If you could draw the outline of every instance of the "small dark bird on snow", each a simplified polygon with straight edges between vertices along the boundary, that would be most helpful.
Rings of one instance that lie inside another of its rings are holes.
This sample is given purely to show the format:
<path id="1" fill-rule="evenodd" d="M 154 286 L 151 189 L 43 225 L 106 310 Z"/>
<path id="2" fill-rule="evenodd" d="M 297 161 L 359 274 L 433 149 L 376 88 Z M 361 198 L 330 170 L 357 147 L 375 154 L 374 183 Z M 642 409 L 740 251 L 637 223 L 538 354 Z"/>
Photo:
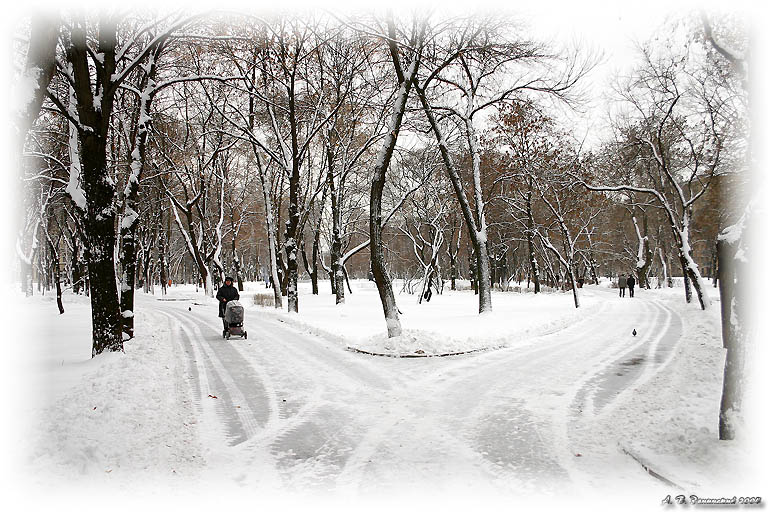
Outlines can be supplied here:
<path id="1" fill-rule="evenodd" d="M 637 332 L 634 328 L 632 332 L 633 336 L 636 336 L 637 334 Z"/>
<path id="2" fill-rule="evenodd" d="M 191 307 L 189 307 L 188 310 L 191 311 Z"/>

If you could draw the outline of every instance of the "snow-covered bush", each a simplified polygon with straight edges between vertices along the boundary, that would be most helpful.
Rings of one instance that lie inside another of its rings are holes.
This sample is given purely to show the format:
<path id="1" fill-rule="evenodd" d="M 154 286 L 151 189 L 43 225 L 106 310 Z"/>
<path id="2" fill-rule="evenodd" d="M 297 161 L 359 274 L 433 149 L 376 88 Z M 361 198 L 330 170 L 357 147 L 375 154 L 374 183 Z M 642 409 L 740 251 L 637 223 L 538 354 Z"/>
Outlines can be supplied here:
<path id="1" fill-rule="evenodd" d="M 267 294 L 259 294 L 257 293 L 253 295 L 253 301 L 254 305 L 265 307 L 275 307 L 275 300 L 273 295 Z"/>

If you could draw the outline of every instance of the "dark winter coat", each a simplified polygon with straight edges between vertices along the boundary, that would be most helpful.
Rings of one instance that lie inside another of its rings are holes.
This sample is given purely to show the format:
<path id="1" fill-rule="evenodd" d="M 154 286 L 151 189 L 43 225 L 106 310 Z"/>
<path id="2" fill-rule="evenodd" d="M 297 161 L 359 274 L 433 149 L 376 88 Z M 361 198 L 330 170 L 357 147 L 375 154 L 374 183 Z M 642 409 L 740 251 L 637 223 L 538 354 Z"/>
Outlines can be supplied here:
<path id="1" fill-rule="evenodd" d="M 618 286 L 621 288 L 625 288 L 627 285 L 627 278 L 624 276 L 620 276 L 618 282 Z"/>
<path id="2" fill-rule="evenodd" d="M 636 282 L 634 278 L 635 277 L 630 276 L 627 280 L 627 286 L 630 288 L 634 288 Z"/>
<path id="3" fill-rule="evenodd" d="M 226 302 L 234 300 L 239 300 L 240 296 L 238 290 L 234 286 L 225 284 L 220 287 L 217 293 L 216 297 L 219 301 L 219 317 L 224 317 L 224 313 L 226 308 Z"/>

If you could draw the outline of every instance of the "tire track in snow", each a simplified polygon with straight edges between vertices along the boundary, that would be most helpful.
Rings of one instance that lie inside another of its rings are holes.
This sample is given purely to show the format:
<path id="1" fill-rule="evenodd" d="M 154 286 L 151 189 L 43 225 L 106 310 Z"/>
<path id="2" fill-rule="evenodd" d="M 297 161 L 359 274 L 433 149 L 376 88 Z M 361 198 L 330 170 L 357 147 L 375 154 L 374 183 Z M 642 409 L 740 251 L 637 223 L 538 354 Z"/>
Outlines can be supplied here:
<path id="1" fill-rule="evenodd" d="M 626 373 L 619 375 L 614 375 L 622 366 L 621 360 L 625 360 L 633 354 L 641 354 L 647 351 L 646 347 L 658 342 L 659 337 L 664 333 L 668 323 L 668 318 L 659 326 L 658 319 L 663 310 L 654 304 L 643 300 L 641 304 L 644 313 L 650 315 L 650 319 L 642 320 L 644 324 L 651 326 L 648 330 L 643 330 L 638 338 L 630 337 L 628 332 L 624 335 L 632 344 L 618 345 L 601 364 L 594 366 L 574 385 L 573 400 L 569 408 L 572 410 L 578 408 L 583 415 L 594 416 L 596 409 L 600 409 L 612 399 L 613 387 L 626 385 L 629 380 Z M 596 400 L 600 401 L 596 407 Z"/>
<path id="2" fill-rule="evenodd" d="M 296 332 L 284 326 L 264 322 L 260 327 L 277 349 L 292 355 L 291 364 L 300 367 L 299 372 L 321 377 L 313 381 L 316 391 L 313 396 L 316 401 L 315 406 L 303 415 L 300 422 L 298 418 L 276 431 L 270 446 L 271 452 L 277 457 L 282 457 L 283 469 L 302 464 L 315 464 L 321 481 L 335 477 L 346 463 L 348 456 L 356 447 L 366 428 L 351 411 L 355 403 L 364 403 L 374 399 L 383 384 L 389 387 L 389 382 L 379 374 L 371 373 L 370 368 L 336 346 L 329 346 L 324 340 Z M 349 404 L 346 408 L 335 405 L 340 397 L 345 397 L 342 405 Z M 341 361 L 332 356 L 342 355 Z M 320 482 L 304 482 L 312 485 Z M 353 364 L 347 364 L 346 358 Z"/>
<path id="3" fill-rule="evenodd" d="M 659 302 L 654 302 L 654 305 L 664 311 L 667 315 L 664 329 L 649 347 L 642 365 L 642 373 L 636 377 L 631 385 L 627 385 L 617 396 L 602 408 L 598 416 L 606 414 L 625 401 L 627 396 L 642 386 L 660 372 L 664 370 L 671 360 L 682 338 L 682 318 L 669 307 Z M 659 350 L 661 345 L 665 345 L 663 350 Z"/>
<path id="4" fill-rule="evenodd" d="M 200 412 L 199 430 L 201 437 L 209 446 L 213 445 L 214 449 L 223 445 L 222 441 L 225 437 L 223 425 L 219 419 L 215 404 L 208 400 L 203 399 L 202 394 L 211 389 L 209 377 L 209 373 L 206 368 L 203 355 L 199 353 L 192 340 L 190 333 L 174 314 L 167 311 L 159 311 L 167 317 L 172 325 L 171 332 L 176 334 L 181 343 L 185 348 L 190 366 L 195 368 L 193 375 L 197 380 L 198 393 L 195 399 L 196 407 Z"/>
<path id="5" fill-rule="evenodd" d="M 258 449 L 266 446 L 282 471 L 283 477 L 297 472 L 290 470 L 296 465 L 313 464 L 313 472 L 318 474 L 318 481 L 306 481 L 301 484 L 314 485 L 325 483 L 339 472 L 348 452 L 352 451 L 356 439 L 362 435 L 363 426 L 356 423 L 355 418 L 347 411 L 322 398 L 323 393 L 337 397 L 361 388 L 360 383 L 339 368 L 343 363 L 317 365 L 313 351 L 328 348 L 321 345 L 316 349 L 308 347 L 314 340 L 309 337 L 288 331 L 279 334 L 259 324 L 255 327 L 249 327 L 249 339 L 267 338 L 253 351 L 249 351 L 237 341 L 222 342 L 224 346 L 240 352 L 245 364 L 257 367 L 254 360 L 259 351 L 280 351 L 283 355 L 291 354 L 290 364 L 281 369 L 285 380 L 286 369 L 300 367 L 299 375 L 316 375 L 324 369 L 329 375 L 325 378 L 309 382 L 313 387 L 312 392 L 306 395 L 308 402 L 292 415 L 272 415 L 269 423 L 238 447 L 247 452 L 253 450 L 258 454 Z M 216 325 L 204 319 L 194 319 L 199 324 L 205 324 L 213 334 L 219 332 Z M 268 378 L 264 375 L 263 382 L 275 379 L 275 374 Z M 277 393 L 269 392 L 270 396 L 277 400 Z M 334 384 L 328 389 L 320 389 L 329 383 Z M 263 374 L 266 369 L 256 370 Z M 279 330 L 281 326 L 270 326 Z"/>
<path id="6" fill-rule="evenodd" d="M 222 385 L 219 389 L 209 392 L 216 397 L 219 413 L 228 428 L 231 441 L 230 445 L 237 445 L 254 436 L 267 421 L 271 413 L 262 383 L 248 373 L 249 366 L 233 359 L 231 355 L 215 349 L 203 334 L 197 322 L 180 317 L 177 312 L 176 317 L 183 329 L 196 339 L 197 348 L 203 356 L 216 380 Z M 185 319 L 189 325 L 184 325 Z M 226 359 L 226 365 L 221 359 Z"/>
<path id="7" fill-rule="evenodd" d="M 210 333 L 209 337 L 217 341 L 208 344 L 209 348 L 215 353 L 221 366 L 226 368 L 243 399 L 250 404 L 253 413 L 259 425 L 247 438 L 251 438 L 262 431 L 271 429 L 278 420 L 282 414 L 280 403 L 276 393 L 272 377 L 256 362 L 252 356 L 238 340 L 223 340 L 219 335 L 218 324 L 195 317 L 196 331 L 200 336 L 204 338 L 203 329 Z M 265 414 L 258 411 L 266 411 Z"/>
<path id="8" fill-rule="evenodd" d="M 292 414 L 288 414 L 287 405 L 279 406 L 287 403 L 285 399 L 279 400 L 277 391 L 273 387 L 272 381 L 280 378 L 284 381 L 286 372 L 283 368 L 283 376 L 279 378 L 274 375 L 268 376 L 268 369 L 260 369 L 256 370 L 265 382 L 270 382 L 268 393 L 274 404 L 272 409 L 280 412 L 270 416 L 270 421 L 258 432 L 243 443 L 242 448 L 246 450 L 263 446 L 267 446 L 271 454 L 276 457 L 284 457 L 283 462 L 288 459 L 283 456 L 289 451 L 286 446 L 291 438 L 296 438 L 297 433 L 307 429 L 307 425 L 322 425 L 323 421 L 317 419 L 321 408 L 326 407 L 328 403 L 321 398 L 321 391 L 316 383 L 304 382 L 303 386 L 312 385 L 312 392 L 302 396 L 307 399 L 305 404 Z M 265 340 L 252 351 L 246 351 L 245 347 L 235 342 L 229 342 L 230 346 L 237 350 L 253 368 L 258 368 L 253 359 L 257 353 L 275 347 Z M 306 371 L 317 371 L 302 358 L 292 358 L 290 367 L 302 366 Z M 258 337 L 249 337 L 255 342 L 268 332 L 260 325 L 249 328 L 252 335 L 258 332 Z M 210 321 L 198 320 L 198 322 L 205 322 L 213 331 L 217 331 L 217 326 Z M 308 443 L 304 442 L 303 452 L 309 453 Z M 321 447 L 324 443 L 319 443 L 316 451 L 320 451 Z M 291 400 L 296 401 L 291 396 L 286 394 Z M 268 340 L 275 339 L 271 335 Z M 280 464 L 280 458 L 275 461 Z M 337 427 L 329 430 L 336 431 Z M 305 459 L 312 458 L 307 455 Z"/>
<path id="9" fill-rule="evenodd" d="M 493 463 L 500 458 L 498 453 L 492 453 L 473 445 L 471 438 L 473 431 L 465 425 L 456 425 L 450 418 L 459 418 L 463 421 L 471 417 L 470 411 L 480 405 L 477 398 L 508 383 L 511 363 L 524 358 L 527 365 L 537 359 L 552 357 L 553 352 L 564 353 L 572 348 L 574 341 L 563 331 L 572 331 L 582 328 L 584 322 L 580 321 L 570 326 L 540 335 L 530 340 L 522 347 L 506 348 L 491 352 L 464 356 L 453 360 L 435 359 L 426 359 L 421 363 L 436 366 L 436 370 L 425 377 L 407 382 L 395 395 L 386 398 L 384 402 L 393 404 L 387 416 L 370 427 L 365 437 L 350 458 L 338 480 L 340 485 L 350 491 L 359 487 L 365 478 L 367 464 L 374 458 L 390 438 L 398 439 L 408 435 L 409 427 L 401 426 L 418 424 L 420 417 L 429 422 L 436 414 L 430 408 L 429 399 L 423 405 L 413 396 L 440 397 L 443 406 L 454 413 L 438 413 L 439 419 L 428 427 L 436 433 L 460 441 L 456 446 L 464 446 L 462 458 L 482 471 L 489 473 L 499 469 Z M 539 432 L 533 428 L 529 433 L 537 442 L 537 446 L 546 447 Z M 596 324 L 589 327 L 587 331 L 599 332 L 603 328 Z M 504 471 L 503 478 L 509 479 L 510 471 Z M 390 434 L 395 430 L 399 432 L 406 431 L 399 436 Z M 496 409 L 499 403 L 495 402 L 490 409 Z M 415 425 L 410 431 L 419 430 Z M 402 364 L 413 364 L 410 360 Z M 485 465 L 479 459 L 486 460 Z"/>
<path id="10" fill-rule="evenodd" d="M 261 365 L 255 358 L 259 354 L 274 348 L 270 343 L 251 336 L 251 340 L 258 345 L 250 344 L 255 349 L 250 351 L 237 342 L 228 342 L 230 347 L 239 352 L 243 358 L 259 376 L 265 384 L 266 389 L 272 405 L 271 410 L 277 413 L 270 416 L 270 421 L 262 428 L 247 444 L 262 443 L 278 436 L 288 430 L 293 429 L 313 415 L 322 402 L 318 386 L 311 381 L 299 379 L 294 372 L 287 371 L 288 366 L 279 369 Z M 288 395 L 288 391 L 304 390 L 311 385 L 312 391 L 300 396 L 306 399 L 306 403 L 302 404 L 296 409 L 292 408 L 294 404 L 301 401 L 296 399 L 296 395 Z M 198 320 L 199 324 L 205 322 L 213 331 L 217 331 L 217 324 L 203 320 Z M 290 367 L 304 364 L 301 359 L 292 359 Z M 260 334 L 263 330 L 260 325 L 251 329 L 255 335 L 257 328 Z M 283 381 L 282 391 L 277 390 L 277 381 Z M 269 357 L 259 358 L 266 363 Z M 282 370 L 282 374 L 277 376 L 278 370 Z M 280 398 L 283 395 L 289 398 Z"/>
<path id="11" fill-rule="evenodd" d="M 392 387 L 392 380 L 381 375 L 381 367 L 350 352 L 341 349 L 337 344 L 329 342 L 318 336 L 304 333 L 285 323 L 263 315 L 260 329 L 271 335 L 269 339 L 279 345 L 289 354 L 299 353 L 298 361 L 305 366 L 311 361 L 311 372 L 317 373 L 319 365 L 335 374 L 334 383 L 339 384 L 346 382 L 349 388 L 357 388 L 361 383 L 374 387 L 388 389 Z"/>
<path id="12" fill-rule="evenodd" d="M 603 323 L 594 323 L 585 331 L 578 331 L 582 326 L 575 326 L 552 334 L 551 341 L 517 352 L 512 349 L 501 350 L 496 354 L 476 356 L 476 372 L 470 372 L 447 384 L 464 390 L 464 400 L 457 400 L 457 395 L 445 389 L 441 393 L 450 396 L 454 412 L 451 416 L 464 419 L 473 417 L 470 427 L 464 427 L 467 438 L 475 438 L 475 443 L 489 460 L 507 462 L 498 469 L 507 479 L 510 472 L 528 479 L 534 477 L 539 483 L 547 483 L 550 476 L 559 474 L 558 465 L 564 454 L 549 449 L 557 444 L 548 441 L 559 437 L 551 419 L 568 406 L 567 392 L 576 380 L 583 375 L 585 367 L 609 364 L 627 345 L 618 345 L 611 339 L 619 335 L 613 330 L 606 332 Z M 516 418 L 517 432 L 509 438 L 510 443 L 488 448 L 483 446 L 484 432 L 492 427 L 494 418 L 506 421 L 510 416 Z M 529 459 L 537 462 L 549 453 L 548 469 L 542 471 L 538 468 L 509 464 L 509 453 L 528 453 L 531 444 L 541 447 L 538 458 Z M 542 403 L 519 405 L 519 400 L 535 396 L 539 393 Z M 629 331 L 622 323 L 617 329 Z M 541 376 L 546 376 L 548 382 L 541 382 Z M 592 337 L 600 341 L 587 343 Z M 645 311 L 649 307 L 640 305 Z M 489 363 L 490 358 L 497 360 Z"/>
<path id="13" fill-rule="evenodd" d="M 253 436 L 259 429 L 259 427 L 267 422 L 271 412 L 265 396 L 264 387 L 258 382 L 242 370 L 247 369 L 244 365 L 237 365 L 227 356 L 226 364 L 221 360 L 228 355 L 222 353 L 211 346 L 204 337 L 198 325 L 192 323 L 191 330 L 198 338 L 200 346 L 225 388 L 229 396 L 230 405 L 235 413 L 236 419 L 235 423 L 240 425 L 244 432 L 245 436 L 234 444 L 238 444 Z M 233 416 L 228 414 L 231 422 Z"/>
<path id="14" fill-rule="evenodd" d="M 604 321 L 592 322 L 590 318 L 525 341 L 523 346 L 450 359 L 376 361 L 346 352 L 335 344 L 270 320 L 249 328 L 254 342 L 254 351 L 239 342 L 208 343 L 202 338 L 210 332 L 220 336 L 219 327 L 204 319 L 193 319 L 198 327 L 186 337 L 198 337 L 205 363 L 214 376 L 226 369 L 235 383 L 240 384 L 232 365 L 249 366 L 264 386 L 270 405 L 269 419 L 237 448 L 243 457 L 252 448 L 268 447 L 283 478 L 295 483 L 314 473 L 324 487 L 333 483 L 345 490 L 360 490 L 371 475 L 391 477 L 392 464 L 415 462 L 419 470 L 439 472 L 440 468 L 429 464 L 463 465 L 486 480 L 496 479 L 499 485 L 536 485 L 553 474 L 571 475 L 575 469 L 564 466 L 561 459 L 570 457 L 567 428 L 562 452 L 554 453 L 559 427 L 550 421 L 555 414 L 545 407 L 550 404 L 561 410 L 570 406 L 568 387 L 580 382 L 578 391 L 584 387 L 585 372 L 608 367 L 628 348 L 626 343 L 613 343 L 629 320 L 619 318 L 618 325 L 607 330 Z M 630 305 L 606 301 L 599 313 L 620 311 Z M 648 316 L 661 312 L 638 299 L 633 306 Z M 530 389 L 541 394 L 542 404 L 520 401 Z M 376 414 L 377 410 L 356 405 L 373 400 L 390 414 Z M 659 339 L 648 351 L 654 358 L 665 344 Z M 298 409 L 285 405 L 290 392 Z M 544 456 L 546 463 L 536 462 Z"/>
<path id="15" fill-rule="evenodd" d="M 618 381 L 619 389 L 603 391 L 601 398 L 602 402 L 596 409 L 593 402 L 599 390 L 599 383 L 611 382 L 609 374 L 615 372 L 616 368 L 622 368 L 622 363 L 628 363 L 627 357 L 633 354 L 644 353 L 646 362 L 657 355 L 659 345 L 671 337 L 679 337 L 680 331 L 671 327 L 681 323 L 680 317 L 654 299 L 641 300 L 651 311 L 651 321 L 645 320 L 641 325 L 651 326 L 641 340 L 620 352 L 603 364 L 589 372 L 588 377 L 577 382 L 569 397 L 568 414 L 556 422 L 557 445 L 561 447 L 561 461 L 573 480 L 581 487 L 586 488 L 590 487 L 587 477 L 579 468 L 573 454 L 580 448 L 573 449 L 572 439 L 583 429 L 589 430 L 590 424 L 624 401 L 625 397 L 659 370 L 657 365 L 650 366 L 644 363 L 638 363 L 643 368 L 640 375 L 633 375 L 629 378 Z M 664 320 L 658 325 L 655 320 L 662 315 Z"/>

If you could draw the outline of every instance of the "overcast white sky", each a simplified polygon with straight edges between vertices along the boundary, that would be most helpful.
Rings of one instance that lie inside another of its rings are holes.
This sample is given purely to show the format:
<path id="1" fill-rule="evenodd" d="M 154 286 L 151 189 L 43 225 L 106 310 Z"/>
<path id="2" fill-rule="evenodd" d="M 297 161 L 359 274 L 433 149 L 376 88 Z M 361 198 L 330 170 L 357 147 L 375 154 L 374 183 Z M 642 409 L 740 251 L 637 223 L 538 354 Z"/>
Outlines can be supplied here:
<path id="1" fill-rule="evenodd" d="M 606 95 L 610 94 L 610 85 L 616 73 L 628 73 L 637 62 L 636 43 L 642 43 L 652 38 L 668 17 L 690 13 L 695 15 L 698 10 L 703 8 L 710 12 L 723 12 L 744 11 L 758 13 L 757 2 L 744 0 L 712 1 L 639 0 L 620 2 L 599 2 L 588 0 L 566 2 L 558 0 L 554 1 L 526 2 L 526 7 L 520 9 L 528 18 L 535 36 L 562 42 L 576 41 L 603 54 L 603 59 L 592 71 L 586 80 L 588 92 L 595 102 L 585 112 L 569 116 L 573 121 L 574 134 L 580 138 L 587 134 L 587 146 L 608 135 Z M 517 9 L 514 2 L 506 3 L 506 9 Z"/>
<path id="2" fill-rule="evenodd" d="M 165 0 L 162 7 L 168 9 L 178 6 L 188 6 L 200 9 L 234 8 L 249 9 L 297 7 L 301 8 L 382 9 L 387 8 L 412 10 L 415 6 L 428 6 L 437 11 L 448 10 L 454 12 L 501 9 L 511 13 L 518 12 L 529 25 L 534 37 L 561 43 L 576 42 L 603 54 L 603 60 L 588 76 L 586 90 L 595 101 L 585 112 L 570 115 L 573 131 L 581 139 L 588 130 L 588 146 L 607 134 L 606 109 L 605 102 L 599 99 L 608 93 L 611 78 L 619 71 L 628 71 L 636 60 L 633 43 L 647 40 L 671 13 L 691 12 L 703 7 L 709 10 L 746 10 L 758 13 L 758 0 L 706 0 L 702 1 L 680 0 L 643 0 L 608 2 L 593 0 L 440 0 L 381 0 L 377 2 L 363 2 L 355 0 L 283 0 L 279 3 L 263 2 L 256 0 L 224 0 L 214 5 L 204 0 Z M 65 7 L 104 7 L 105 1 L 87 0 L 32 1 L 13 5 L 14 14 L 22 15 L 30 9 L 51 9 Z M 119 7 L 124 8 L 158 7 L 156 1 L 138 0 Z"/>

